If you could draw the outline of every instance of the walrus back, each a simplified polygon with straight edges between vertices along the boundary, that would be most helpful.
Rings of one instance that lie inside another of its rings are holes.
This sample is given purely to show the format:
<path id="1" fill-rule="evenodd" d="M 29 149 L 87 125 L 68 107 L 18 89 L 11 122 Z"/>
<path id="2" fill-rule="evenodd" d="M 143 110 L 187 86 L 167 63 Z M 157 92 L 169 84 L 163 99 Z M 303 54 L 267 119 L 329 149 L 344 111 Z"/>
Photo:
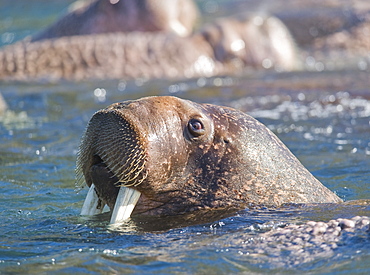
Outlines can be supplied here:
<path id="1" fill-rule="evenodd" d="M 174 78 L 186 76 L 191 77 L 198 75 L 207 75 L 207 72 L 214 73 L 215 65 L 211 59 L 206 57 L 205 53 L 208 52 L 207 46 L 200 41 L 196 43 L 192 40 L 160 33 L 144 33 L 135 32 L 126 34 L 122 33 L 105 34 L 90 36 L 76 36 L 45 40 L 31 43 L 21 42 L 5 47 L 0 53 L 0 79 L 13 80 L 54 80 L 65 79 L 70 80 L 93 79 L 148 78 Z M 202 63 L 211 63 L 203 68 Z"/>
<path id="2" fill-rule="evenodd" d="M 245 184 L 240 187 L 248 190 L 252 201 L 254 201 L 258 204 L 273 205 L 280 205 L 284 203 L 335 203 L 343 201 L 327 188 L 311 174 L 283 143 L 279 138 L 264 125 L 250 116 L 244 113 L 230 109 L 225 109 L 228 113 L 234 117 L 235 122 L 229 126 L 231 132 L 237 132 L 240 140 L 238 147 L 239 165 L 244 165 L 245 180 Z"/>

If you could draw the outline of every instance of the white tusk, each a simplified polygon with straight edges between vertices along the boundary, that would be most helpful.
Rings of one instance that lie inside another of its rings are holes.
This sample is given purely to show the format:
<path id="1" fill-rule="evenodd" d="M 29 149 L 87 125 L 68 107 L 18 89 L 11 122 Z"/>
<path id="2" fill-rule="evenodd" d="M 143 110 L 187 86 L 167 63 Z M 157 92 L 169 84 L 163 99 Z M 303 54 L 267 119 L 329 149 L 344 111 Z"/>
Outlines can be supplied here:
<path id="1" fill-rule="evenodd" d="M 134 189 L 121 186 L 119 191 L 113 211 L 110 223 L 112 224 L 122 222 L 130 218 L 131 214 L 132 213 L 137 202 L 140 197 L 141 193 L 138 191 Z"/>
<path id="2" fill-rule="evenodd" d="M 93 215 L 102 213 L 103 207 L 100 209 L 96 208 L 98 207 L 99 199 L 95 191 L 95 187 L 93 183 L 90 187 L 84 202 L 83 206 L 81 210 L 81 215 Z"/>

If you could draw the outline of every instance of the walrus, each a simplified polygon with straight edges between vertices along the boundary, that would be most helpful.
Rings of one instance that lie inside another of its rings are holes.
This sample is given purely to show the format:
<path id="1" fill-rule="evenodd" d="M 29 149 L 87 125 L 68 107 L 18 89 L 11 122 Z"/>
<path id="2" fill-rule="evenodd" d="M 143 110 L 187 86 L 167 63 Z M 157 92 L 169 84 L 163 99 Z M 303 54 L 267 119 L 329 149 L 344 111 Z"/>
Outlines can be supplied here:
<path id="1" fill-rule="evenodd" d="M 70 12 L 65 15 L 44 30 L 32 36 L 31 41 L 35 41 L 68 36 L 94 34 L 114 32 L 130 32 L 134 31 L 151 32 L 157 32 L 159 31 L 176 33 L 177 35 L 186 36 L 192 32 L 198 16 L 198 11 L 196 6 L 192 0 L 127 0 L 123 1 L 117 0 L 104 0 L 82 1 L 81 0 L 73 4 Z"/>
<path id="2" fill-rule="evenodd" d="M 120 33 L 73 36 L 42 40 L 31 43 L 21 42 L 5 47 L 0 53 L 0 79 L 24 81 L 45 80 L 60 80 L 107 79 L 166 78 L 179 79 L 230 74 L 235 74 L 248 69 L 275 69 L 280 71 L 296 69 L 299 65 L 294 42 L 291 38 L 289 32 L 277 18 L 271 17 L 241 17 L 225 18 L 206 26 L 199 31 L 188 37 L 182 37 L 165 33 L 142 32 Z"/>
<path id="3" fill-rule="evenodd" d="M 164 216 L 177 215 L 205 209 L 219 209 L 231 207 L 242 209 L 249 205 L 277 206 L 287 203 L 337 203 L 343 201 L 316 179 L 269 129 L 252 117 L 235 109 L 208 104 L 200 104 L 170 96 L 155 96 L 113 104 L 95 113 L 89 122 L 81 142 L 76 167 L 78 183 L 86 182 L 90 189 L 81 212 L 84 215 L 99 213 L 106 204 L 113 211 L 111 223 L 115 223 L 128 218 L 132 214 Z"/>

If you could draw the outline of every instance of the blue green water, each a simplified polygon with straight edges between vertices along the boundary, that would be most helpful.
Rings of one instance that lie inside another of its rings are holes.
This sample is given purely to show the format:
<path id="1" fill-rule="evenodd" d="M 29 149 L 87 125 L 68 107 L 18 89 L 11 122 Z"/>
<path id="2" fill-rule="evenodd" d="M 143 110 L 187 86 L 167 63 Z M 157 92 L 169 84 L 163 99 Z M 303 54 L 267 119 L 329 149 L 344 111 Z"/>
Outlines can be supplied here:
<path id="1" fill-rule="evenodd" d="M 344 200 L 370 199 L 370 80 L 367 72 L 260 74 L 236 78 L 215 78 L 177 82 L 161 81 L 143 82 L 103 81 L 95 82 L 43 84 L 27 83 L 0 83 L 0 90 L 9 105 L 9 111 L 0 117 L 0 220 L 0 274 L 68 274 L 72 273 L 105 274 L 156 274 L 183 273 L 188 274 L 281 273 L 294 274 L 298 271 L 313 274 L 370 274 L 370 233 L 347 235 L 341 242 L 334 254 L 318 256 L 304 263 L 282 253 L 280 264 L 276 264 L 274 255 L 257 255 L 250 253 L 253 249 L 248 242 L 263 232 L 286 222 L 298 223 L 309 220 L 326 221 L 335 218 L 348 218 L 358 215 L 370 216 L 370 206 L 335 206 L 289 207 L 277 209 L 249 209 L 215 220 L 200 220 L 196 225 L 172 220 L 132 220 L 116 231 L 108 229 L 109 215 L 105 214 L 91 219 L 81 218 L 79 214 L 87 189 L 76 193 L 74 167 L 80 138 L 91 115 L 97 110 L 111 103 L 151 95 L 174 95 L 196 101 L 227 105 L 246 111 L 264 123 L 277 134 L 312 173 Z M 37 30 L 41 15 L 48 20 L 65 7 L 68 1 L 32 1 L 28 8 L 17 1 L 1 1 L 1 32 L 4 33 L 4 20 L 11 23 L 6 27 L 18 38 Z M 94 95 L 95 89 L 105 89 L 106 97 L 99 97 Z"/>

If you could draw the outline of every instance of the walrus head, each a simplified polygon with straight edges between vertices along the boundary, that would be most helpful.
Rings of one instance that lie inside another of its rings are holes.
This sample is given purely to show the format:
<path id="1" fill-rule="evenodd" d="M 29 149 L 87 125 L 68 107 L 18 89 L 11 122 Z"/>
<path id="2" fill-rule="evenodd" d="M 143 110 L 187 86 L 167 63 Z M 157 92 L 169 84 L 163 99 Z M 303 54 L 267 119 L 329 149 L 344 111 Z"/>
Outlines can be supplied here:
<path id="1" fill-rule="evenodd" d="M 174 97 L 163 97 L 150 97 L 113 104 L 93 115 L 83 136 L 77 161 L 77 173 L 79 178 L 95 188 L 92 192 L 98 202 L 93 205 L 85 202 L 85 208 L 101 208 L 105 203 L 112 209 L 122 206 L 118 204 L 132 204 L 133 214 L 162 215 L 174 215 L 202 209 L 215 209 L 231 207 L 244 208 L 246 204 L 271 205 L 279 205 L 283 203 L 340 202 L 339 198 L 312 176 L 272 132 L 252 117 L 234 109 L 207 104 L 199 104 Z M 133 191 L 137 196 L 121 200 L 119 193 L 120 188 Z M 87 211 L 83 209 L 82 214 L 96 213 Z M 114 218 L 111 222 L 116 222 L 122 218 Z"/>
<path id="2" fill-rule="evenodd" d="M 274 68 L 277 70 L 294 70 L 299 69 L 300 65 L 296 46 L 294 40 L 286 26 L 276 17 L 269 17 L 259 16 L 245 17 L 241 16 L 239 17 L 223 18 L 203 28 L 202 33 L 205 38 L 212 47 L 214 51 L 215 58 L 224 64 L 232 63 L 233 65 L 241 67 L 250 66 L 254 68 L 262 68 L 267 69 Z"/>

